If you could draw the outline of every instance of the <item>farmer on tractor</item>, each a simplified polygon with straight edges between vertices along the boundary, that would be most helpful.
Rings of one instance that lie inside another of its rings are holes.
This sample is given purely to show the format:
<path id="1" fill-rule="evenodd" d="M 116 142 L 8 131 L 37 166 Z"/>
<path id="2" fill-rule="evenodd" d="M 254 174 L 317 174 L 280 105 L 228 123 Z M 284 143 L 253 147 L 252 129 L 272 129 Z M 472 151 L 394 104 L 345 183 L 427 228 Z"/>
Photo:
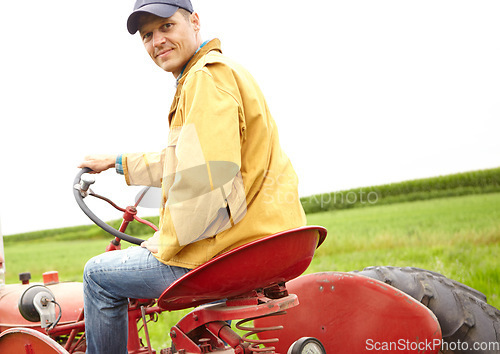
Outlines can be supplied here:
<path id="1" fill-rule="evenodd" d="M 158 113 L 168 120 L 170 129 L 162 152 L 87 156 L 79 167 L 87 167 L 98 173 L 113 168 L 125 177 L 127 184 L 162 187 L 159 231 L 139 246 L 95 256 L 87 263 L 84 273 L 84 291 L 87 353 L 126 353 L 127 333 L 127 310 L 128 298 L 158 298 L 168 286 L 187 272 L 220 254 L 257 239 L 282 231 L 305 225 L 305 216 L 298 197 L 296 173 L 280 145 L 276 125 L 270 113 L 263 95 L 253 77 L 240 65 L 222 55 L 219 39 L 203 41 L 200 32 L 200 19 L 189 0 L 138 0 L 127 22 L 128 31 L 132 34 L 139 32 L 145 48 L 152 59 L 160 68 L 173 74 L 178 86 L 170 110 L 161 109 Z M 139 88 L 142 101 L 147 102 L 147 89 Z"/>

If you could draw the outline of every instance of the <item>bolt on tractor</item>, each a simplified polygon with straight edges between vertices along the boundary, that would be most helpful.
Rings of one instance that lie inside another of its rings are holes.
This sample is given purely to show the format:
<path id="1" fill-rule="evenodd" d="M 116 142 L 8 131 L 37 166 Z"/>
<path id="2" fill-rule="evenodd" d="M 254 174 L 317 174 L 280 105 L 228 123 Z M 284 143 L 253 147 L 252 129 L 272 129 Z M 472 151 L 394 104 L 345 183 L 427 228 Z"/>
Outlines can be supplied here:
<path id="1" fill-rule="evenodd" d="M 278 233 L 244 245 L 223 254 L 192 270 L 169 286 L 158 299 L 128 299 L 128 353 L 173 353 L 233 353 L 244 354 L 261 353 L 304 354 L 384 352 L 393 353 L 500 353 L 500 311 L 487 304 L 483 293 L 433 272 L 414 268 L 372 267 L 356 272 L 325 272 L 302 275 L 309 265 L 316 250 L 326 238 L 327 230 L 319 226 L 308 226 Z M 57 271 L 43 274 L 43 284 L 29 282 L 29 274 L 20 274 L 21 284 L 0 284 L 0 354 L 84 353 L 86 349 L 82 282 L 59 282 Z M 120 249 L 121 239 L 138 245 L 143 241 L 125 233 L 128 224 L 134 220 L 148 225 L 157 230 L 156 226 L 136 215 L 141 196 L 133 206 L 121 208 L 110 200 L 93 192 L 90 187 L 95 181 L 88 169 L 82 169 L 75 178 L 73 192 L 80 207 L 95 223 L 115 237 L 105 250 L 110 251 Z M 175 326 L 165 330 L 165 336 L 170 336 L 171 347 L 152 349 L 147 323 L 163 312 L 190 308 L 194 309 L 181 318 Z M 84 199 L 89 196 L 101 199 L 123 212 L 123 221 L 118 231 L 99 219 L 86 205 Z M 143 339 L 139 335 L 139 328 L 143 328 Z"/>

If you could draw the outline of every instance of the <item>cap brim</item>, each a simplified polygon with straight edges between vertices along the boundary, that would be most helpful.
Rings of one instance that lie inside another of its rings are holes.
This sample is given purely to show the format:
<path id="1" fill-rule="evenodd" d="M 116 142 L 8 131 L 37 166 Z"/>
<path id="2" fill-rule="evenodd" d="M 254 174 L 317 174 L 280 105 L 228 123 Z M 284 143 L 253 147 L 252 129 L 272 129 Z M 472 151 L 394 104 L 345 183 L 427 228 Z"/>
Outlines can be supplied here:
<path id="1" fill-rule="evenodd" d="M 139 23 L 139 19 L 141 14 L 147 13 L 155 15 L 159 17 L 166 18 L 171 17 L 180 7 L 164 4 L 148 4 L 134 11 L 129 17 L 127 21 L 127 28 L 130 34 L 135 34 L 138 30 Z"/>

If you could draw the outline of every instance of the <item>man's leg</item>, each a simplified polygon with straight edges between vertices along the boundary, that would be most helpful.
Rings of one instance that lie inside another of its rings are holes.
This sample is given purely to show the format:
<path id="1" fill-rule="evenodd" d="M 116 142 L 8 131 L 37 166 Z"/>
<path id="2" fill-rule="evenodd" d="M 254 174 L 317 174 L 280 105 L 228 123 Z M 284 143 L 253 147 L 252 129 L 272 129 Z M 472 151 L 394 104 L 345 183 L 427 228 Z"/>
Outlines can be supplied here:
<path id="1" fill-rule="evenodd" d="M 86 328 L 87 354 L 123 354 L 127 353 L 128 315 L 127 316 L 128 298 L 158 298 L 169 285 L 189 271 L 189 269 L 168 266 L 158 261 L 147 249 L 139 247 L 133 247 L 125 250 L 107 252 L 93 258 L 87 262 L 84 272 L 84 305 Z"/>

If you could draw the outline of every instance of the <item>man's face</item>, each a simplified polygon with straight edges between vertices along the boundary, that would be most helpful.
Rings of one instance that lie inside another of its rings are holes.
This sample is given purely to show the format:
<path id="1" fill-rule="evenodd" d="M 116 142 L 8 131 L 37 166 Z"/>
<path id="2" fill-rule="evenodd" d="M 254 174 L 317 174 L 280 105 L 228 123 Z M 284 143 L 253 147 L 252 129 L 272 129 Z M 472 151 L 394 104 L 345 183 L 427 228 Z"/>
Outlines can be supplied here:
<path id="1" fill-rule="evenodd" d="M 196 13 L 191 14 L 189 19 L 178 10 L 174 15 L 168 18 L 163 18 L 150 14 L 146 14 L 141 17 L 139 25 L 139 31 L 144 45 L 148 53 L 155 63 L 164 70 L 172 73 L 176 77 L 180 74 L 183 67 L 193 55 L 199 46 L 198 40 L 199 28 L 199 19 Z"/>

